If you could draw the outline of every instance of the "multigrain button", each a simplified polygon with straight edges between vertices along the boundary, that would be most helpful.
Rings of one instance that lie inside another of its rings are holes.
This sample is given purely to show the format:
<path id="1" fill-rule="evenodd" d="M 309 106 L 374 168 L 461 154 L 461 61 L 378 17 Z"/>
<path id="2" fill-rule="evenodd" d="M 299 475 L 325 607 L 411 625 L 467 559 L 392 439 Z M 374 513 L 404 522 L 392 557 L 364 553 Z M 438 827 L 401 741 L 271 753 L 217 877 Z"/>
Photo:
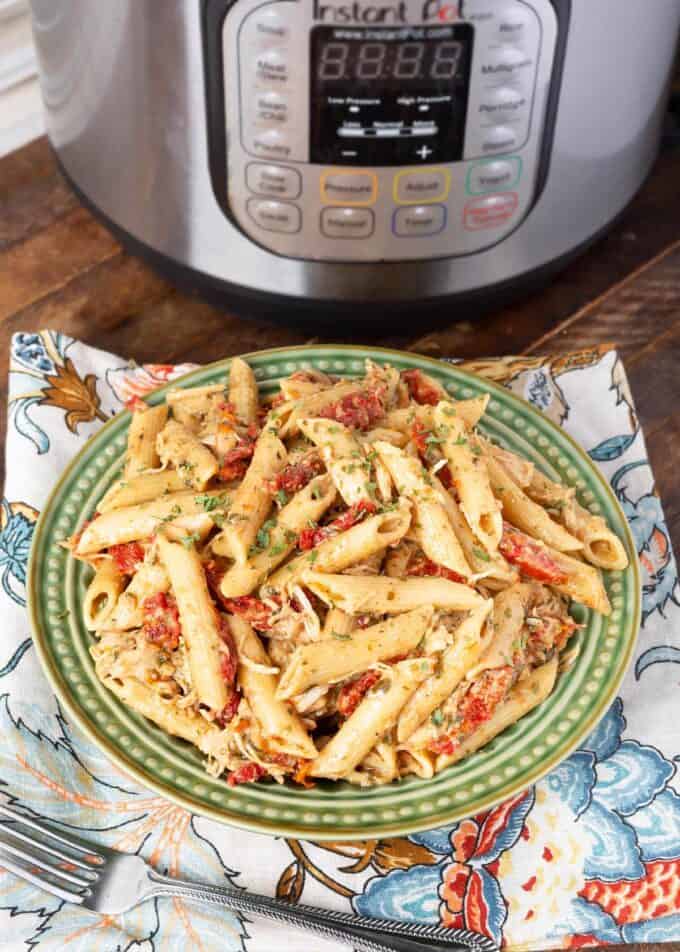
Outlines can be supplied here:
<path id="1" fill-rule="evenodd" d="M 503 45 L 487 51 L 482 60 L 481 72 L 484 77 L 491 77 L 499 79 L 513 79 L 531 72 L 534 65 L 534 60 L 532 56 L 526 54 L 523 50 L 507 45 Z"/>
<path id="2" fill-rule="evenodd" d="M 324 208 L 321 215 L 321 231 L 327 237 L 345 239 L 360 239 L 370 237 L 374 230 L 374 213 L 371 209 L 344 207 Z"/>
<path id="3" fill-rule="evenodd" d="M 394 201 L 399 204 L 423 204 L 446 200 L 450 186 L 450 172 L 446 169 L 426 169 L 428 170 L 404 171 L 397 174 L 394 181 Z"/>
<path id="4" fill-rule="evenodd" d="M 393 233 L 399 237 L 425 237 L 439 234 L 445 228 L 447 214 L 446 207 L 442 205 L 425 205 L 423 206 L 412 206 L 399 208 L 395 210 L 393 218 Z"/>
<path id="5" fill-rule="evenodd" d="M 377 179 L 374 173 L 327 172 L 322 175 L 321 182 L 321 195 L 322 201 L 328 204 L 355 206 L 365 206 L 374 204 L 377 197 Z"/>
<path id="6" fill-rule="evenodd" d="M 254 100 L 255 110 L 255 118 L 258 123 L 283 124 L 289 121 L 290 117 L 290 110 L 289 97 L 282 93 L 275 91 L 264 91 L 255 94 Z"/>
<path id="7" fill-rule="evenodd" d="M 269 200 L 255 199 L 250 199 L 247 204 L 248 213 L 255 223 L 267 231 L 291 234 L 300 231 L 302 220 L 301 210 L 293 204 Z"/>
<path id="8" fill-rule="evenodd" d="M 508 126 L 494 126 L 483 131 L 482 148 L 483 153 L 487 153 L 498 152 L 502 153 L 512 151 L 515 149 L 519 142 L 518 130 Z"/>
<path id="9" fill-rule="evenodd" d="M 467 187 L 468 194 L 475 195 L 504 191 L 515 187 L 521 177 L 522 161 L 518 156 L 505 159 L 496 159 L 484 161 L 473 166 L 468 170 Z"/>
<path id="10" fill-rule="evenodd" d="M 297 170 L 270 164 L 258 163 L 249 163 L 246 172 L 246 184 L 250 191 L 261 196 L 288 199 L 298 198 L 301 193 L 302 187 L 301 175 Z"/>
<path id="11" fill-rule="evenodd" d="M 279 85 L 288 81 L 289 77 L 289 65 L 288 58 L 285 51 L 277 49 L 271 49 L 255 55 L 255 74 L 257 81 L 271 85 Z"/>

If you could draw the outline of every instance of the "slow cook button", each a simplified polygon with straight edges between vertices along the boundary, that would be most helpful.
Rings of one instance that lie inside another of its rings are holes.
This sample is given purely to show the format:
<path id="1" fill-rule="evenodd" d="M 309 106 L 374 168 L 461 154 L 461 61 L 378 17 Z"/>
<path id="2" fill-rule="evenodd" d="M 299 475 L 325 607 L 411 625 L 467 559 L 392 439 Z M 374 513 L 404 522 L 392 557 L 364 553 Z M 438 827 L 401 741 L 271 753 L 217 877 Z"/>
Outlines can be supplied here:
<path id="1" fill-rule="evenodd" d="M 250 191 L 261 196 L 288 199 L 298 198 L 301 193 L 302 187 L 301 175 L 297 170 L 278 166 L 260 163 L 249 163 L 246 172 L 246 184 Z"/>
<path id="2" fill-rule="evenodd" d="M 399 208 L 395 210 L 393 218 L 393 233 L 399 237 L 425 237 L 438 234 L 444 230 L 446 224 L 447 212 L 446 207 L 442 205 L 427 205 L 423 206 L 412 206 Z"/>
<path id="3" fill-rule="evenodd" d="M 321 216 L 321 231 L 327 237 L 345 239 L 361 239 L 370 237 L 374 230 L 374 213 L 370 209 L 333 207 L 323 209 Z"/>
<path id="4" fill-rule="evenodd" d="M 421 204 L 446 200 L 450 186 L 450 172 L 446 169 L 427 169 L 429 170 L 404 171 L 397 174 L 394 184 L 394 201 L 399 204 Z"/>
<path id="5" fill-rule="evenodd" d="M 269 84 L 282 84 L 288 81 L 289 77 L 289 66 L 287 57 L 284 51 L 277 49 L 271 49 L 264 52 L 257 53 L 255 57 L 255 75 L 258 82 Z"/>
<path id="6" fill-rule="evenodd" d="M 327 172 L 322 175 L 321 182 L 321 198 L 323 202 L 329 204 L 355 206 L 365 206 L 374 204 L 377 197 L 377 179 L 374 173 L 350 172 Z"/>
<path id="7" fill-rule="evenodd" d="M 464 228 L 469 231 L 476 231 L 499 228 L 510 221 L 518 208 L 519 200 L 518 194 L 513 192 L 473 200 L 467 203 L 464 212 Z"/>
<path id="8" fill-rule="evenodd" d="M 257 122 L 276 123 L 278 124 L 286 123 L 290 118 L 289 98 L 283 94 L 276 91 L 269 91 L 267 92 L 257 92 L 254 98 L 255 112 L 255 118 Z"/>
<path id="9" fill-rule="evenodd" d="M 506 159 L 495 159 L 482 162 L 471 167 L 468 173 L 467 190 L 469 194 L 477 195 L 508 190 L 514 187 L 518 183 L 521 176 L 522 162 L 519 157 L 513 157 Z"/>
<path id="10" fill-rule="evenodd" d="M 518 130 L 508 126 L 495 126 L 483 131 L 482 150 L 484 153 L 513 151 L 519 142 Z"/>
<path id="11" fill-rule="evenodd" d="M 256 224 L 267 231 L 291 234 L 299 232 L 301 228 L 302 220 L 301 210 L 296 206 L 292 204 L 270 200 L 250 199 L 247 204 L 248 213 Z"/>
<path id="12" fill-rule="evenodd" d="M 256 132 L 252 135 L 250 152 L 269 158 L 278 159 L 287 159 L 292 156 L 293 149 L 290 138 L 283 132 L 277 129 L 270 129 L 262 132 Z"/>

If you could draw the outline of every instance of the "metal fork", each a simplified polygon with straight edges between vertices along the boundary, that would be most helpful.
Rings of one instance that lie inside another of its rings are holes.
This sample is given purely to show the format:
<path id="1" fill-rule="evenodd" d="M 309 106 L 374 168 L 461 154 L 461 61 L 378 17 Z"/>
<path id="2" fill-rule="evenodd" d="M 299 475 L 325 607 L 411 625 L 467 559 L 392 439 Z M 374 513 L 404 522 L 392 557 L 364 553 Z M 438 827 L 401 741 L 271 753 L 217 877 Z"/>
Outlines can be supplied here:
<path id="1" fill-rule="evenodd" d="M 475 952 L 497 952 L 492 940 L 475 932 L 363 917 L 331 910 L 322 910 L 304 905 L 297 905 L 231 888 L 194 883 L 160 875 L 137 854 L 126 854 L 61 833 L 0 803 L 0 865 L 23 879 L 61 899 L 103 915 L 119 915 L 148 899 L 164 896 L 178 897 L 222 906 L 233 911 L 274 920 L 350 944 L 362 952 L 452 952 L 457 949 L 471 949 Z"/>

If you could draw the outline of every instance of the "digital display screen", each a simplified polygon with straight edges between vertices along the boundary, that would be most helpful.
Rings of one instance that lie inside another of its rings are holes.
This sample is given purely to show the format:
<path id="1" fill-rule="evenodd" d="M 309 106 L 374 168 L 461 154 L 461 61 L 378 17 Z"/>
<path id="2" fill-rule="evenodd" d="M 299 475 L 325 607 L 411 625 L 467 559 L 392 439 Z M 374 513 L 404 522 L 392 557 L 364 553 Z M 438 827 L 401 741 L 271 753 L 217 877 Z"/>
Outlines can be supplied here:
<path id="1" fill-rule="evenodd" d="M 312 32 L 311 51 L 312 103 L 311 162 L 356 165 L 407 165 L 459 160 L 462 156 L 474 29 L 469 23 L 448 26 L 391 28 L 345 27 L 318 27 Z"/>

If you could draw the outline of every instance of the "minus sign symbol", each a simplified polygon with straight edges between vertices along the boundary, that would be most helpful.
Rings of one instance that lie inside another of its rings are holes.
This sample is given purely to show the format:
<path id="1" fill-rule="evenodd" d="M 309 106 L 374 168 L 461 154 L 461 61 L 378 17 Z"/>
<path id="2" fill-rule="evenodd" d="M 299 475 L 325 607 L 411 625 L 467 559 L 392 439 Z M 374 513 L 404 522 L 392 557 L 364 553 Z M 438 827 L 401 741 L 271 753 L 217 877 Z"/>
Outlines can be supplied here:
<path id="1" fill-rule="evenodd" d="M 359 154 L 355 151 L 347 150 L 343 150 L 341 155 L 348 157 L 353 157 L 358 155 Z"/>

